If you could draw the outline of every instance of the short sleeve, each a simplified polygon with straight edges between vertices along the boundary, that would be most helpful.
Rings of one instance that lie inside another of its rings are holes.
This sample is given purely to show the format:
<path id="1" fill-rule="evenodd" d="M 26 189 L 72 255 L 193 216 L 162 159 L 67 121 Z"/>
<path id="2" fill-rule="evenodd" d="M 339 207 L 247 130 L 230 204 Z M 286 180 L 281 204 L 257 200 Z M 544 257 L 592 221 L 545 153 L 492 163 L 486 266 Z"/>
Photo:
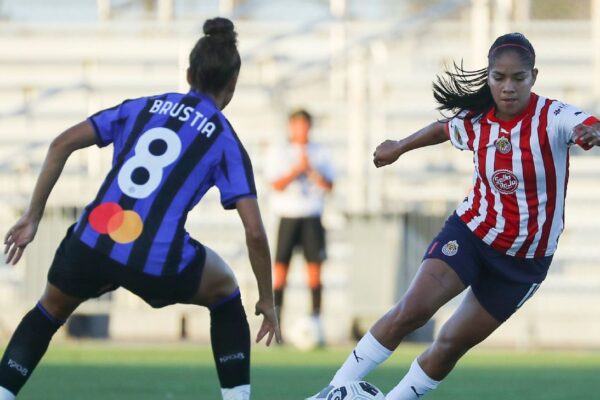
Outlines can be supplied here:
<path id="1" fill-rule="evenodd" d="M 464 112 L 446 122 L 445 130 L 453 146 L 461 150 L 471 150 L 468 144 L 473 141 L 469 141 L 469 135 L 466 128 L 465 123 L 466 112 Z"/>
<path id="2" fill-rule="evenodd" d="M 224 209 L 234 209 L 238 200 L 247 197 L 256 197 L 257 194 L 254 180 L 254 176 L 251 161 L 245 149 L 237 137 L 227 134 L 223 136 L 224 144 L 222 147 L 222 151 L 216 165 L 214 178 L 215 184 L 219 190 L 220 194 L 221 203 Z"/>
<path id="3" fill-rule="evenodd" d="M 576 143 L 573 139 L 574 128 L 579 124 L 590 125 L 600 122 L 597 118 L 585 112 L 578 108 L 568 104 L 562 103 L 558 103 L 554 110 L 549 110 L 556 116 L 555 123 L 556 134 L 557 134 L 561 143 L 568 145 L 578 144 L 579 145 L 586 150 L 589 150 L 592 146 L 581 143 Z"/>
<path id="4" fill-rule="evenodd" d="M 315 168 L 316 168 L 319 174 L 329 182 L 333 182 L 335 178 L 335 172 L 329 151 L 326 148 L 319 146 L 316 158 Z"/>
<path id="5" fill-rule="evenodd" d="M 91 122 L 95 129 L 96 134 L 98 138 L 98 147 L 105 147 L 113 142 L 117 134 L 122 121 L 122 117 L 121 113 L 123 104 L 116 105 L 117 106 L 100 111 L 91 116 L 88 120 Z"/>

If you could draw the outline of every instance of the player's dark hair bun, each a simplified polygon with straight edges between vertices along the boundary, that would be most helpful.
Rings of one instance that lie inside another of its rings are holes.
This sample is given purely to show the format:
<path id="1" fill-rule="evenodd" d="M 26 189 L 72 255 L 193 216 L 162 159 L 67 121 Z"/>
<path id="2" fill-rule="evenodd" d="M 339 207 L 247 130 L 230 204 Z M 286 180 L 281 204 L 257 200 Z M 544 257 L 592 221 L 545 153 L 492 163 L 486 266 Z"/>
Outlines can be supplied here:
<path id="1" fill-rule="evenodd" d="M 241 66 L 241 59 L 237 47 L 237 35 L 235 31 L 233 22 L 228 19 L 220 17 L 206 20 L 203 26 L 204 35 L 197 41 L 189 56 L 189 80 L 192 88 L 209 93 L 217 93 L 223 89 L 230 81 L 233 76 L 238 72 Z"/>
<path id="2" fill-rule="evenodd" d="M 234 30 L 234 25 L 232 21 L 228 19 L 220 17 L 215 18 L 206 20 L 203 26 L 203 31 L 205 35 L 211 39 L 226 42 L 231 42 L 235 43 L 237 34 Z"/>

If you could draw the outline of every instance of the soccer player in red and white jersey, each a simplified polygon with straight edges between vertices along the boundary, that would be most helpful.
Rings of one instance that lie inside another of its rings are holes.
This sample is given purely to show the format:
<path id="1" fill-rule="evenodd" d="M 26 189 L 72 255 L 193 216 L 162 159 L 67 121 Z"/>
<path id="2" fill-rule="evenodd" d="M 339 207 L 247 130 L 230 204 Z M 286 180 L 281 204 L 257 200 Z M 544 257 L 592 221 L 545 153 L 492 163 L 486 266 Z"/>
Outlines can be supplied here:
<path id="1" fill-rule="evenodd" d="M 426 251 L 422 264 L 410 287 L 400 302 L 379 320 L 361 340 L 326 388 L 309 399 L 323 399 L 336 386 L 346 381 L 359 380 L 390 356 L 406 335 L 425 324 L 442 305 L 469 288 L 460 306 L 442 328 L 434 343 L 413 362 L 407 374 L 387 396 L 387 400 L 416 400 L 437 387 L 466 352 L 489 336 L 533 295 L 545 278 L 564 226 L 563 214 L 568 177 L 569 149 L 574 143 L 585 149 L 600 145 L 600 123 L 598 119 L 570 105 L 540 96 L 531 91 L 539 71 L 535 67 L 535 50 L 523 34 L 513 33 L 498 37 L 488 52 L 488 67 L 477 71 L 467 71 L 455 65 L 456 71 L 447 73 L 434 84 L 434 95 L 442 111 L 451 112 L 452 116 L 444 122 L 435 122 L 400 141 L 386 140 L 374 152 L 374 163 L 377 168 L 391 164 L 408 151 L 450 140 L 454 147 L 473 152 L 474 172 L 472 191 L 451 216 Z"/>

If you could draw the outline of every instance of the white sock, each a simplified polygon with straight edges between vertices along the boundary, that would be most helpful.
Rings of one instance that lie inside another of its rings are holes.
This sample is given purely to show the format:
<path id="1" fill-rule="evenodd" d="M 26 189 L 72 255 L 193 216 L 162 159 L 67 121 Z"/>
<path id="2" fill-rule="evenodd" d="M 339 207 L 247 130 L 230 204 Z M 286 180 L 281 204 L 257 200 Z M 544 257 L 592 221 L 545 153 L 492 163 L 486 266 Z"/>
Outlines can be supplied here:
<path id="1" fill-rule="evenodd" d="M 320 345 L 325 345 L 325 340 L 323 326 L 319 313 L 311 316 L 312 323 L 314 326 L 317 336 L 319 346 Z"/>
<path id="2" fill-rule="evenodd" d="M 440 382 L 432 379 L 423 371 L 418 362 L 415 358 L 408 372 L 395 388 L 386 395 L 386 400 L 416 400 L 421 398 L 430 391 L 436 389 Z"/>
<path id="3" fill-rule="evenodd" d="M 380 344 L 377 340 L 369 331 L 367 334 L 360 340 L 355 348 L 344 363 L 337 372 L 329 385 L 338 386 L 348 381 L 353 381 L 360 380 L 380 364 L 386 360 L 393 352 Z"/>
<path id="4" fill-rule="evenodd" d="M 15 400 L 16 398 L 14 394 L 6 389 L 2 387 L 0 387 L 0 400 Z"/>
<path id="5" fill-rule="evenodd" d="M 221 388 L 221 391 L 223 400 L 250 400 L 250 395 L 251 389 L 250 385 L 242 385 L 232 388 Z"/>

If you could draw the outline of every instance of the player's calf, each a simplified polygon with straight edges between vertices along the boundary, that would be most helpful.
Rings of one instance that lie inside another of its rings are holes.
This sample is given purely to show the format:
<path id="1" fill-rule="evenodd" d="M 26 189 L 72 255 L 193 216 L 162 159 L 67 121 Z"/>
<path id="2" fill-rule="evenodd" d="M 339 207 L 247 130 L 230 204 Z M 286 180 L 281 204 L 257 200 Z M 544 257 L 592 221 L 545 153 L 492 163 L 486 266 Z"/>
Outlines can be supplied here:
<path id="1" fill-rule="evenodd" d="M 224 400 L 248 400 L 250 395 L 250 330 L 242 303 L 239 289 L 236 289 L 233 293 L 210 306 L 211 324 L 211 343 L 215 362 Z"/>
<path id="2" fill-rule="evenodd" d="M 31 374 L 45 353 L 54 334 L 62 325 L 64 321 L 57 320 L 46 311 L 39 302 L 22 320 L 13 335 L 0 362 L 0 387 L 5 390 L 0 390 L 0 399 L 5 400 L 13 399 L 18 393 L 29 378 Z"/>

